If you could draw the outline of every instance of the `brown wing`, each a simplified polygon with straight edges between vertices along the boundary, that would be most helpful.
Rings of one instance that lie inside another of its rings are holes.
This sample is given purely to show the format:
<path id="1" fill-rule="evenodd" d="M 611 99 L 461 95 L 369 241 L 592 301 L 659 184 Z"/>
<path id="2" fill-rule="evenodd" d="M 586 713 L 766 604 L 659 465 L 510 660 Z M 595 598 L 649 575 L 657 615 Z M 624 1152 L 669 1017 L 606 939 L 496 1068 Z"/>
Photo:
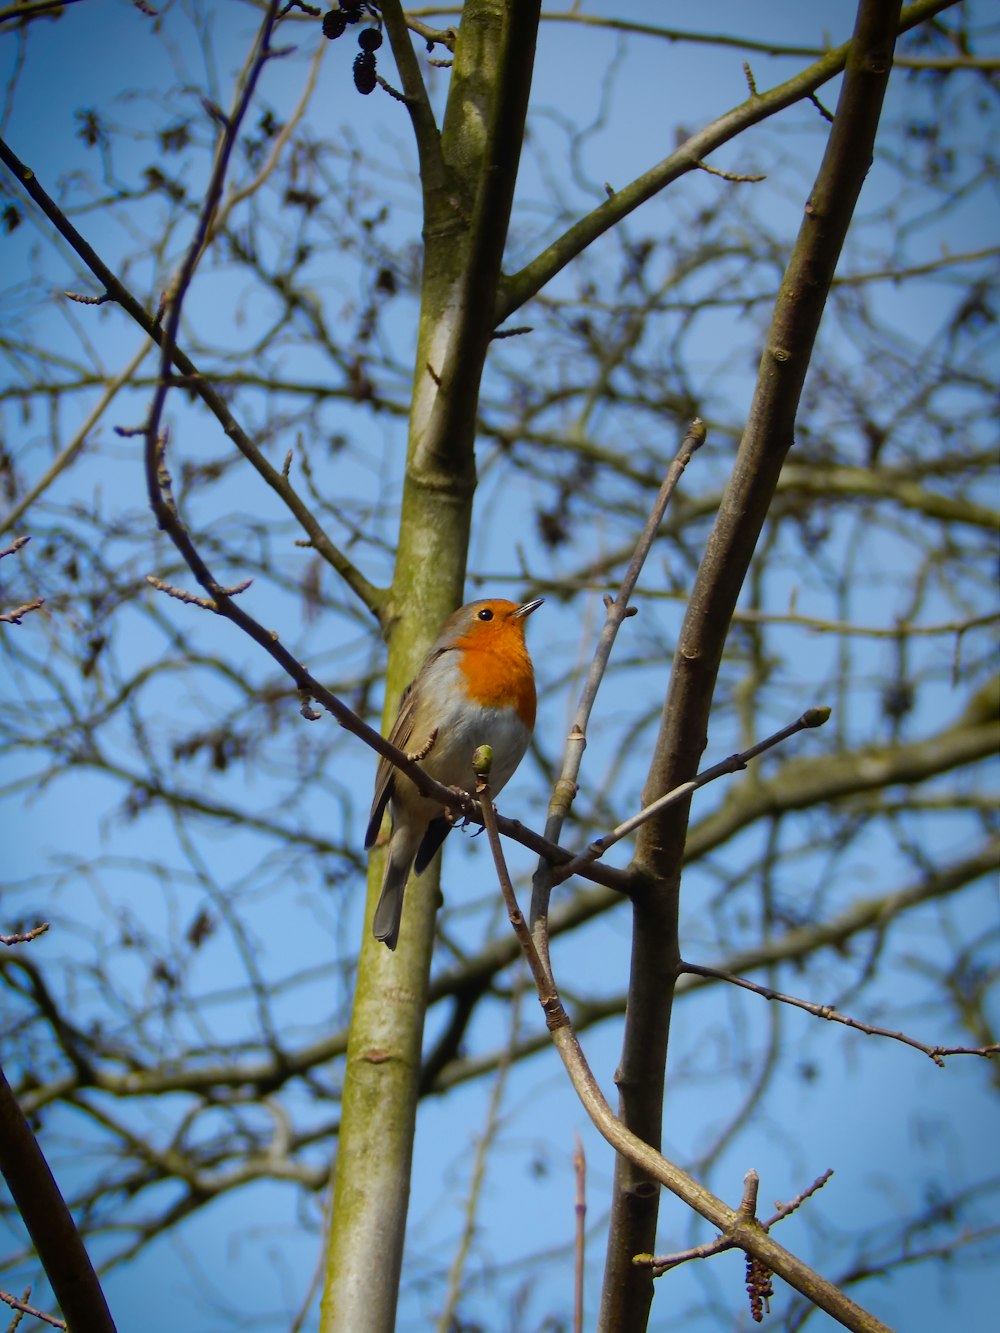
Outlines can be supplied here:
<path id="1" fill-rule="evenodd" d="M 373 801 L 364 844 L 366 849 L 370 849 L 377 839 L 386 806 L 393 793 L 395 768 L 387 759 L 381 756 L 377 769 Z M 413 690 L 414 682 L 410 682 L 401 696 L 398 712 L 388 738 L 397 748 L 407 751 L 413 731 L 415 704 Z"/>

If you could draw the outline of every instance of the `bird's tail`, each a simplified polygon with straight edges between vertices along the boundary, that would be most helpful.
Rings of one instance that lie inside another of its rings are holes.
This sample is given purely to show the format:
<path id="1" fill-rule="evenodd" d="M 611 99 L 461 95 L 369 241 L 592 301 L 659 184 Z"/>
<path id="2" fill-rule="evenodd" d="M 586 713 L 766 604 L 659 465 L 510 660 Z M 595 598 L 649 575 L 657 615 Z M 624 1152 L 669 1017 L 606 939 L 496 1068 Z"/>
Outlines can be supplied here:
<path id="1" fill-rule="evenodd" d="M 404 892 L 415 852 L 410 839 L 397 836 L 398 830 L 394 830 L 387 849 L 387 859 L 381 891 L 372 922 L 372 930 L 375 938 L 383 941 L 390 950 L 394 950 L 397 943 L 402 913 Z"/>

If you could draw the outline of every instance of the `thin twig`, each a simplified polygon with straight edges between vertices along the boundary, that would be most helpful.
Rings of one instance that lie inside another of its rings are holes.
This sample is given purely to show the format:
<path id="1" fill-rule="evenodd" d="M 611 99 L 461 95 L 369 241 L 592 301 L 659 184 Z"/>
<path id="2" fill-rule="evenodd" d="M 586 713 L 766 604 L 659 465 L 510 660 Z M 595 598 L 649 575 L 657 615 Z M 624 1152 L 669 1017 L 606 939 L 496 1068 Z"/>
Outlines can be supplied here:
<path id="1" fill-rule="evenodd" d="M 523 325 L 509 327 L 495 330 L 491 336 L 493 340 L 499 340 L 529 334 L 534 331 L 534 326 Z"/>
<path id="2" fill-rule="evenodd" d="M 735 1246 L 728 1237 L 720 1236 L 711 1241 L 676 1252 L 660 1255 L 638 1254 L 633 1257 L 633 1265 L 639 1268 L 649 1268 L 655 1277 L 661 1276 L 671 1270 L 693 1260 L 710 1258 L 717 1254 L 731 1250 Z"/>
<path id="3" fill-rule="evenodd" d="M 729 983 L 752 992 L 768 1000 L 783 1003 L 800 1009 L 816 1017 L 839 1023 L 869 1035 L 889 1038 L 908 1045 L 926 1055 L 940 1067 L 944 1067 L 944 1057 L 955 1055 L 975 1055 L 985 1058 L 1000 1055 L 1000 1044 L 986 1045 L 978 1048 L 933 1046 L 924 1043 L 902 1032 L 868 1024 L 841 1013 L 832 1006 L 812 1002 L 777 991 L 760 983 L 718 969 L 681 961 L 680 971 Z"/>
<path id="4" fill-rule="evenodd" d="M 212 612 L 218 612 L 218 606 L 216 602 L 210 599 L 201 597 L 168 583 L 152 575 L 145 575 L 145 581 L 157 590 L 185 604 L 195 605 Z"/>
<path id="5" fill-rule="evenodd" d="M 51 1316 L 28 1304 L 27 1297 L 20 1299 L 0 1289 L 0 1299 L 20 1315 L 27 1315 L 48 1324 L 53 1327 L 65 1330 L 67 1326 L 66 1321 L 57 1317 Z M 16 1323 L 11 1325 L 16 1328 Z"/>
<path id="6" fill-rule="evenodd" d="M 766 175 L 756 174 L 740 174 L 729 172 L 713 167 L 705 162 L 700 160 L 694 164 L 697 168 L 707 173 L 734 183 L 758 183 L 767 179 Z"/>
<path id="7" fill-rule="evenodd" d="M 322 525 L 280 471 L 271 464 L 233 415 L 223 396 L 175 343 L 172 362 L 219 422 L 225 434 L 292 513 L 308 535 L 312 547 L 333 567 L 364 605 L 379 616 L 388 595 L 368 580 L 339 547 L 330 540 Z M 0 138 L 0 159 L 73 250 L 99 281 L 110 298 L 123 309 L 159 347 L 164 343 L 163 306 L 153 317 L 82 236 L 40 184 L 35 173 L 18 158 L 4 141 Z"/>
<path id="8" fill-rule="evenodd" d="M 210 242 L 226 227 L 234 208 L 260 189 L 277 168 L 280 158 L 307 109 L 316 85 L 321 64 L 328 45 L 325 41 L 317 44 L 298 103 L 275 135 L 266 160 L 255 177 L 244 185 L 233 189 L 219 208 L 212 222 L 208 237 Z"/>
<path id="9" fill-rule="evenodd" d="M 447 1283 L 447 1296 L 437 1322 L 438 1333 L 449 1333 L 458 1326 L 456 1316 L 462 1291 L 462 1279 L 477 1227 L 477 1221 L 490 1155 L 501 1126 L 501 1109 L 517 1042 L 525 973 L 520 969 L 509 1014 L 509 1037 L 506 1046 L 510 1058 L 500 1060 L 490 1091 L 484 1127 L 476 1142 L 467 1198 L 465 1202 L 462 1232 L 449 1268 Z"/>
<path id="10" fill-rule="evenodd" d="M 407 101 L 406 95 L 385 80 L 383 76 L 376 74 L 376 83 L 389 95 L 395 100 L 405 105 Z"/>
<path id="11" fill-rule="evenodd" d="M 776 1204 L 776 1211 L 771 1218 L 761 1224 L 768 1229 L 794 1212 L 810 1197 L 824 1187 L 834 1174 L 833 1169 L 829 1169 L 818 1177 L 807 1187 L 786 1204 Z"/>
<path id="12" fill-rule="evenodd" d="M 619 1153 L 717 1227 L 731 1243 L 780 1276 L 802 1294 L 847 1327 L 862 1333 L 892 1333 L 887 1327 L 807 1265 L 774 1241 L 759 1223 L 735 1211 L 632 1132 L 612 1110 L 590 1068 L 563 1005 L 549 963 L 542 960 L 518 906 L 504 856 L 499 829 L 487 782 L 492 756 L 489 746 L 480 746 L 473 761 L 478 776 L 477 791 L 496 871 L 511 923 L 531 970 L 550 1034 L 583 1107 L 602 1136 Z"/>
<path id="13" fill-rule="evenodd" d="M 576 1132 L 573 1159 L 575 1182 L 575 1246 L 574 1333 L 583 1333 L 584 1323 L 585 1224 L 586 1214 L 586 1159 L 580 1134 Z"/>
<path id="14" fill-rule="evenodd" d="M 435 44 L 441 44 L 449 50 L 454 51 L 457 34 L 455 27 L 450 27 L 443 29 L 433 28 L 414 17 L 411 12 L 406 12 L 406 24 L 409 29 L 424 40 L 427 45 L 428 50 L 432 50 Z"/>
<path id="15" fill-rule="evenodd" d="M 600 858 L 611 847 L 662 811 L 691 795 L 696 790 L 725 775 L 745 769 L 751 760 L 802 730 L 822 726 L 830 717 L 830 708 L 814 707 L 807 710 L 795 721 L 744 751 L 730 756 L 700 773 L 693 779 L 679 785 L 590 845 L 570 862 L 553 869 L 552 878 L 555 883 L 560 883 L 586 865 Z"/>
<path id="16" fill-rule="evenodd" d="M 956 620 L 925 625 L 910 624 L 901 619 L 891 626 L 860 625 L 847 621 L 831 621 L 792 612 L 774 613 L 752 609 L 740 609 L 734 612 L 733 622 L 744 624 L 762 624 L 800 628 L 813 632 L 850 636 L 898 640 L 902 637 L 933 637 L 945 635 L 961 636 L 974 629 L 988 627 L 1000 621 L 1000 612 L 989 612 Z"/>
<path id="17" fill-rule="evenodd" d="M 106 304 L 114 300 L 109 293 L 105 292 L 99 295 L 90 295 L 66 290 L 62 293 L 67 299 L 75 303 L 87 306 L 96 307 Z"/>
<path id="18" fill-rule="evenodd" d="M 165 439 L 160 424 L 171 382 L 183 303 L 198 265 L 210 242 L 213 222 L 220 205 L 231 156 L 265 64 L 274 55 L 270 43 L 277 17 L 278 0 L 271 0 L 266 9 L 230 114 L 214 116 L 221 128 L 212 169 L 192 239 L 168 287 L 160 350 L 160 371 L 145 427 L 145 469 L 149 498 L 160 527 L 169 534 L 194 571 L 199 572 L 188 556 L 193 547 L 181 523 L 165 480 L 167 473 L 164 459 Z M 203 102 L 211 115 L 214 108 Z"/>
<path id="19" fill-rule="evenodd" d="M 218 612 L 218 603 L 211 599 L 203 598 L 179 588 L 152 575 L 145 575 L 145 581 L 157 590 L 186 604 L 196 605 L 207 611 Z M 225 587 L 218 586 L 213 589 L 214 594 L 219 597 L 231 598 L 247 590 L 252 584 L 253 580 L 248 578 L 233 586 Z"/>
<path id="20" fill-rule="evenodd" d="M 16 3 L 0 11 L 0 24 L 13 21 L 24 26 L 28 21 L 45 14 L 57 10 L 62 10 L 66 3 L 79 3 L 81 0 L 21 0 L 20 4 Z"/>
<path id="21" fill-rule="evenodd" d="M 697 417 L 691 424 L 664 478 L 645 525 L 639 537 L 614 601 L 606 599 L 606 619 L 583 687 L 564 755 L 561 771 L 555 783 L 545 830 L 547 839 L 557 841 L 575 795 L 590 718 L 620 626 L 634 611 L 629 602 L 669 502 L 690 459 L 706 438 L 705 424 Z M 546 931 L 549 897 L 553 883 L 547 863 L 537 868 L 533 883 L 531 914 L 532 928 L 542 949 L 547 950 Z"/>
<path id="22" fill-rule="evenodd" d="M 721 1236 L 712 1241 L 674 1253 L 659 1255 L 636 1255 L 634 1261 L 637 1267 L 651 1268 L 655 1277 L 694 1259 L 704 1259 L 735 1248 L 734 1242 L 725 1236 Z M 798 1194 L 787 1204 L 778 1206 L 777 1211 L 766 1221 L 758 1224 L 765 1232 L 796 1210 L 810 1197 L 823 1187 L 835 1173 L 830 1168 Z M 754 1219 L 756 1215 L 757 1197 L 759 1178 L 755 1170 L 747 1173 L 744 1184 L 744 1195 L 739 1211 L 744 1218 Z"/>
<path id="23" fill-rule="evenodd" d="M 498 296 L 494 322 L 500 324 L 547 285 L 565 267 L 599 238 L 640 206 L 709 157 L 711 153 L 749 128 L 802 100 L 844 72 L 853 45 L 850 40 L 830 49 L 780 47 L 782 53 L 816 57 L 814 63 L 776 86 L 733 107 L 681 143 L 666 158 L 614 192 L 601 205 L 579 219 L 519 271 L 509 275 Z M 676 33 L 654 26 L 572 12 L 568 15 L 543 14 L 547 21 L 563 18 L 634 30 L 649 30 L 653 35 L 688 41 L 695 40 L 738 46 L 747 51 L 774 51 L 774 43 L 704 34 Z M 917 0 L 904 8 L 896 26 L 899 34 L 911 30 L 951 4 L 955 0 Z"/>
<path id="24" fill-rule="evenodd" d="M 78 456 L 83 449 L 91 432 L 121 388 L 131 380 L 149 350 L 150 342 L 148 338 L 144 338 L 139 348 L 124 369 L 116 376 L 108 381 L 103 394 L 78 431 L 56 457 L 40 479 L 21 497 L 17 503 L 0 522 L 0 535 L 11 529 L 28 509 Z"/>
<path id="25" fill-rule="evenodd" d="M 477 775 L 476 792 L 510 922 L 530 968 L 549 1029 L 568 1025 L 569 1020 L 556 992 L 547 961 L 543 962 L 519 907 L 504 857 L 495 810 L 489 788 L 488 779 L 492 761 L 492 749 L 484 745 L 477 748 L 473 756 L 473 767 Z"/>
<path id="26" fill-rule="evenodd" d="M 48 931 L 50 927 L 48 922 L 43 922 L 27 931 L 0 935 L 0 945 L 11 946 L 27 943 L 32 941 Z"/>
<path id="27" fill-rule="evenodd" d="M 38 598 L 21 605 L 9 612 L 0 615 L 0 622 L 20 625 L 23 616 L 42 607 L 45 599 Z"/>

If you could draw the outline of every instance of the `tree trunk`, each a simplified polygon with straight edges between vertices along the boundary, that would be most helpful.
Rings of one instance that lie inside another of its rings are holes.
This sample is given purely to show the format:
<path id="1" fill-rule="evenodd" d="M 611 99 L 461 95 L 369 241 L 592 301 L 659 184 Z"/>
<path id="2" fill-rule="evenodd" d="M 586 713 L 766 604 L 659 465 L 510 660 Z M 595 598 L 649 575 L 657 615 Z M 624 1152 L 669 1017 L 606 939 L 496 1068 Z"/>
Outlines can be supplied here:
<path id="1" fill-rule="evenodd" d="M 383 6 L 418 140 L 423 188 L 425 246 L 420 319 L 400 533 L 393 583 L 382 625 L 390 645 L 384 721 L 390 723 L 400 694 L 447 615 L 461 602 L 475 485 L 474 441 L 479 385 L 493 327 L 502 258 L 524 128 L 538 20 L 539 0 L 475 0 L 464 7 L 442 133 L 434 126 L 397 6 Z M 439 887 L 431 871 L 408 891 L 399 947 L 391 953 L 367 930 L 381 882 L 384 855 L 376 851 L 369 867 L 368 906 L 349 1039 L 321 1325 L 323 1333 L 393 1329 L 404 1241 L 429 973 Z"/>

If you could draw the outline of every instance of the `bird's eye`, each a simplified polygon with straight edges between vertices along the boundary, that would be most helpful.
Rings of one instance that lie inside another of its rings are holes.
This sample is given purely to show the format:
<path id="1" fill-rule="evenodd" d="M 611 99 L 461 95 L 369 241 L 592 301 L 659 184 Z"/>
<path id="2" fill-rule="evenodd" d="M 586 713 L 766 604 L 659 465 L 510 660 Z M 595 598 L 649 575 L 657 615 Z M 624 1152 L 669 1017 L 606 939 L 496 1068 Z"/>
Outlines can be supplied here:
<path id="1" fill-rule="evenodd" d="M 494 613 L 489 607 L 483 607 L 477 614 L 477 618 L 482 621 L 489 621 L 493 619 Z"/>

